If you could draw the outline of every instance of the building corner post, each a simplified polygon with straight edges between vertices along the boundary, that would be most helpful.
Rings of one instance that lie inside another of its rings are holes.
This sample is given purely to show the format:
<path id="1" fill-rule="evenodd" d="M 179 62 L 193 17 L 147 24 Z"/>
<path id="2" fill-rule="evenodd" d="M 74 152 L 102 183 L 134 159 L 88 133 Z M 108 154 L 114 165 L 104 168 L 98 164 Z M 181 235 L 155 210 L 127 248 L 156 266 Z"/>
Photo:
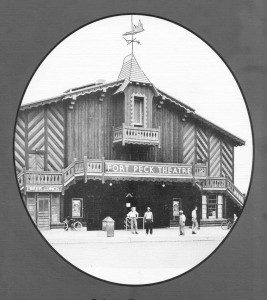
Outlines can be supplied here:
<path id="1" fill-rule="evenodd" d="M 64 190 L 65 185 L 64 187 L 65 179 L 65 171 L 66 170 L 62 169 L 62 190 L 61 194 L 64 195 L 65 193 L 65 188 Z"/>
<path id="2" fill-rule="evenodd" d="M 88 182 L 87 181 L 87 156 L 84 156 L 84 183 Z"/>
<path id="3" fill-rule="evenodd" d="M 27 181 L 26 176 L 26 169 L 24 166 L 23 171 L 23 177 L 24 191 L 23 191 L 25 196 L 26 196 L 27 190 L 27 184 L 26 179 Z"/>
<path id="4" fill-rule="evenodd" d="M 75 175 L 76 171 L 76 167 L 75 169 L 77 158 L 74 158 L 73 161 L 74 175 L 74 181 L 73 179 L 74 183 L 75 185 L 76 183 L 76 176 Z"/>
<path id="5" fill-rule="evenodd" d="M 123 123 L 122 126 L 122 146 L 125 146 L 125 123 Z"/>
<path id="6" fill-rule="evenodd" d="M 221 219 L 223 216 L 223 198 L 224 198 L 222 194 L 218 194 L 218 201 L 217 199 L 218 203 L 218 216 L 217 214 L 218 219 Z"/>
<path id="7" fill-rule="evenodd" d="M 202 219 L 207 219 L 207 196 L 202 194 L 202 204 L 201 202 L 202 206 Z"/>
<path id="8" fill-rule="evenodd" d="M 160 150 L 161 146 L 161 126 L 158 127 L 159 133 L 159 145 L 158 147 Z"/>
<path id="9" fill-rule="evenodd" d="M 105 159 L 106 158 L 102 157 L 102 182 L 104 185 L 105 181 Z"/>

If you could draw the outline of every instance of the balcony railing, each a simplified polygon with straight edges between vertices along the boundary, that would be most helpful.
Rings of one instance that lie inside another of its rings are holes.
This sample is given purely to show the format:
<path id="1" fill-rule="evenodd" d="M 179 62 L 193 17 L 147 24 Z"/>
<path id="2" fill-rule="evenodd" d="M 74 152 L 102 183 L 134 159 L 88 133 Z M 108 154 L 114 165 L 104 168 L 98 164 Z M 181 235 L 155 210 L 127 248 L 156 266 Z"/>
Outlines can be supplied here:
<path id="1" fill-rule="evenodd" d="M 76 160 L 60 172 L 58 171 L 41 171 L 25 170 L 17 175 L 18 182 L 20 190 L 24 190 L 24 193 L 29 192 L 63 192 L 77 178 L 83 178 L 85 182 L 89 179 L 98 179 L 103 181 L 108 180 L 122 180 L 126 179 L 131 180 L 168 181 L 180 181 L 196 179 L 200 188 L 207 191 L 220 190 L 226 192 L 240 204 L 243 205 L 245 197 L 228 178 L 211 178 L 207 177 L 207 165 L 203 164 L 197 164 L 193 165 L 170 163 L 150 162 L 118 161 L 99 159 L 88 159 L 85 156 L 83 160 Z"/>
<path id="2" fill-rule="evenodd" d="M 225 189 L 226 187 L 226 178 L 208 178 L 204 181 L 203 186 L 203 188 L 210 189 Z"/>
<path id="3" fill-rule="evenodd" d="M 25 180 L 26 178 L 26 185 L 61 185 L 62 183 L 62 173 L 60 172 L 40 171 L 29 171 L 29 169 L 26 173 Z"/>
<path id="4" fill-rule="evenodd" d="M 228 179 L 227 180 L 227 187 L 228 193 L 229 191 L 232 195 L 233 194 L 243 205 L 245 197 L 244 194 L 242 194 L 234 184 Z"/>
<path id="5" fill-rule="evenodd" d="M 120 142 L 122 143 L 122 145 L 129 144 L 135 144 L 152 145 L 156 145 L 160 147 L 160 127 L 158 128 L 144 128 L 129 126 L 124 124 L 120 127 L 118 127 L 114 129 L 113 143 Z"/>
<path id="6" fill-rule="evenodd" d="M 25 170 L 17 175 L 19 186 L 21 190 L 28 186 L 61 186 L 63 190 L 64 187 L 70 184 L 75 178 L 84 177 L 85 182 L 89 178 L 95 178 L 105 180 L 105 177 L 110 178 L 134 177 L 147 178 L 151 180 L 168 180 L 187 179 L 191 180 L 194 176 L 199 178 L 206 176 L 206 165 L 193 165 L 170 163 L 150 162 L 121 161 L 98 159 L 88 159 L 85 156 L 83 160 L 76 160 L 67 167 L 61 171 L 43 171 Z"/>
<path id="7" fill-rule="evenodd" d="M 208 178 L 204 181 L 203 185 L 203 189 L 210 190 L 224 190 L 226 191 L 241 204 L 243 205 L 244 203 L 245 197 L 231 181 L 227 178 Z"/>

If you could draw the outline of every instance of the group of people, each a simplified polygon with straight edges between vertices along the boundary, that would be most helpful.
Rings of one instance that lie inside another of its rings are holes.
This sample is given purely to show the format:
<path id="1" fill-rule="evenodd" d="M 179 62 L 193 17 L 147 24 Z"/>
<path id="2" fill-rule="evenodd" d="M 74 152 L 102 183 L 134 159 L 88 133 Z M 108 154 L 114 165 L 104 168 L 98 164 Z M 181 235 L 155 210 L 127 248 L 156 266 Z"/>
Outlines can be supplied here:
<path id="1" fill-rule="evenodd" d="M 192 219 L 192 234 L 196 234 L 196 230 L 198 229 L 197 212 L 197 207 L 196 205 L 192 211 L 191 215 Z M 185 235 L 185 225 L 186 217 L 181 209 L 179 212 L 179 223 L 180 235 Z"/>
<path id="2" fill-rule="evenodd" d="M 130 212 L 127 214 L 127 218 L 130 219 L 131 228 L 132 234 L 138 234 L 138 231 L 137 220 L 139 216 L 138 212 L 137 212 L 135 207 L 132 207 Z M 147 207 L 147 210 L 144 215 L 144 222 L 147 236 L 150 232 L 151 235 L 153 232 L 153 214 L 150 208 L 151 207 Z M 196 234 L 196 230 L 198 229 L 197 212 L 197 206 L 195 206 L 191 214 L 192 220 L 192 234 Z M 179 223 L 180 235 L 185 235 L 185 225 L 186 217 L 181 209 L 179 212 Z"/>
<path id="3" fill-rule="evenodd" d="M 138 234 L 137 217 L 138 219 L 139 215 L 135 207 L 132 207 L 130 212 L 127 214 L 127 218 L 130 219 L 131 228 L 132 234 Z M 151 207 L 147 207 L 147 210 L 144 215 L 144 219 L 145 225 L 146 233 L 148 236 L 148 233 L 152 234 L 153 232 L 153 214 L 150 208 Z"/>

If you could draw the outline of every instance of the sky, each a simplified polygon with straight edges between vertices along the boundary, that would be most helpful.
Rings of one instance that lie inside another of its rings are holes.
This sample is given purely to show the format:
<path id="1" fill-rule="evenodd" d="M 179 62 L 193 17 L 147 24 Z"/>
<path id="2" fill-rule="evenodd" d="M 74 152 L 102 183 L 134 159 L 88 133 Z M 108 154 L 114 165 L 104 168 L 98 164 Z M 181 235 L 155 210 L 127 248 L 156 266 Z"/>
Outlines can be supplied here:
<path id="1" fill-rule="evenodd" d="M 133 19 L 136 26 L 139 20 L 143 23 L 144 31 L 135 36 L 142 44 L 134 44 L 134 53 L 137 60 L 142 69 L 151 82 L 159 89 L 190 106 L 195 109 L 196 113 L 244 140 L 247 145 L 235 148 L 235 184 L 241 192 L 246 193 L 249 185 L 252 165 L 252 134 L 248 114 L 245 103 L 236 81 L 227 67 L 218 55 L 204 42 L 194 34 L 180 26 L 158 18 L 134 15 Z M 101 78 L 108 82 L 117 80 L 124 57 L 131 53 L 131 46 L 126 43 L 121 34 L 131 30 L 131 17 L 127 15 L 108 18 L 90 24 L 75 32 L 62 41 L 45 59 L 35 73 L 25 93 L 22 104 L 28 103 L 59 95 L 70 88 L 84 85 L 95 82 Z"/>

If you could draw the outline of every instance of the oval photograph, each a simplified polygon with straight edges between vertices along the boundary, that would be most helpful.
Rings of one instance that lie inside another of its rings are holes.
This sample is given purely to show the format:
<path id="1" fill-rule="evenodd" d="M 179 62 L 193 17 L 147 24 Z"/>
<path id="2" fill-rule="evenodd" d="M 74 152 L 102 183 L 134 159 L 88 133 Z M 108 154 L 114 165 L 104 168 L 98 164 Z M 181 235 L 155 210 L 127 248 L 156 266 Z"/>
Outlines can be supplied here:
<path id="1" fill-rule="evenodd" d="M 249 188 L 253 158 L 252 133 L 246 104 L 236 80 L 224 61 L 206 42 L 184 27 L 159 18 L 141 15 L 123 15 L 99 20 L 74 32 L 57 45 L 44 59 L 29 82 L 18 111 L 14 141 L 14 157 L 18 184 L 24 204 L 35 226 L 57 253 L 74 266 L 86 273 L 99 279 L 119 284 L 142 285 L 165 281 L 183 274 L 195 267 L 214 252 L 240 218 Z"/>

